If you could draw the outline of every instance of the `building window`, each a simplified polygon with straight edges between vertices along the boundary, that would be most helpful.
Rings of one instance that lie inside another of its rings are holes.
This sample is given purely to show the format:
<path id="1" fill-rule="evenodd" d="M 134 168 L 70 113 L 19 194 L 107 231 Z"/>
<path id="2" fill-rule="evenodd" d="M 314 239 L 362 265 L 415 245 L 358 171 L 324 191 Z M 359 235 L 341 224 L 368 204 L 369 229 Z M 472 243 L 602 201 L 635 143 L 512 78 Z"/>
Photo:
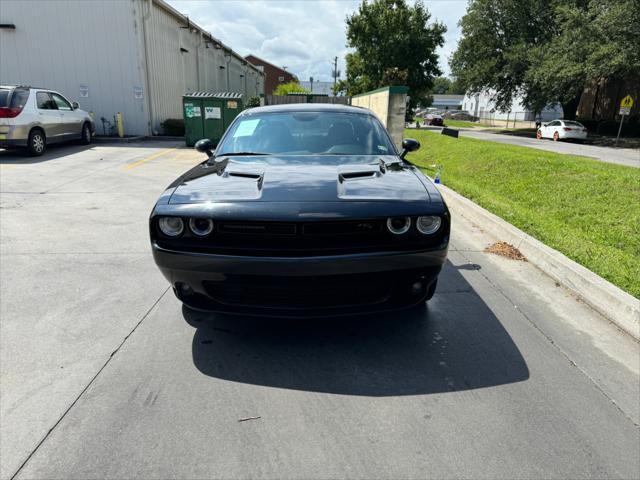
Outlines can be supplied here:
<path id="1" fill-rule="evenodd" d="M 284 76 L 279 76 L 278 79 L 279 82 L 284 82 L 285 79 Z"/>

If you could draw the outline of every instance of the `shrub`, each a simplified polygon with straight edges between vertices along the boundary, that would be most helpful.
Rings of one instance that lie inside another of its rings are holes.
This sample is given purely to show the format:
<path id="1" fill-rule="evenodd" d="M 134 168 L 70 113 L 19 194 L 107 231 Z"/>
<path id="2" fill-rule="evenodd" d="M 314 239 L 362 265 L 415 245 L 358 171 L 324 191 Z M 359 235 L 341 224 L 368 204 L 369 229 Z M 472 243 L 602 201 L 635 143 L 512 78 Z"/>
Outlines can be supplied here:
<path id="1" fill-rule="evenodd" d="M 259 107 L 260 105 L 260 97 L 256 96 L 251 96 L 253 97 L 249 97 L 246 103 L 246 107 L 248 108 Z"/>
<path id="2" fill-rule="evenodd" d="M 310 91 L 301 86 L 299 83 L 293 82 L 282 84 L 278 85 L 274 92 L 274 95 L 279 96 L 285 96 L 291 93 L 301 93 L 306 94 L 310 93 Z"/>
<path id="3" fill-rule="evenodd" d="M 172 136 L 184 136 L 185 132 L 184 119 L 167 119 L 161 123 L 161 126 L 165 135 Z"/>

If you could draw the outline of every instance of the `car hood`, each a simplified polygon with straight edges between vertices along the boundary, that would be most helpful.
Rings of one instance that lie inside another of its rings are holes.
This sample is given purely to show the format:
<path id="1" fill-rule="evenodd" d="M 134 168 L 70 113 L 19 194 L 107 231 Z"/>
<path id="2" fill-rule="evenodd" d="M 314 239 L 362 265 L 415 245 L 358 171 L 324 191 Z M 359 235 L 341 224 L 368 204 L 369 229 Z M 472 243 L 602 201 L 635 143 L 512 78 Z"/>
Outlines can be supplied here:
<path id="1" fill-rule="evenodd" d="M 173 183 L 174 190 L 169 200 L 169 204 L 184 204 L 238 201 L 291 202 L 389 201 L 429 201 L 429 195 L 424 183 L 413 168 L 400 162 L 396 156 L 278 156 L 271 155 L 258 157 L 228 157 L 209 165 L 205 163 L 198 165 Z"/>

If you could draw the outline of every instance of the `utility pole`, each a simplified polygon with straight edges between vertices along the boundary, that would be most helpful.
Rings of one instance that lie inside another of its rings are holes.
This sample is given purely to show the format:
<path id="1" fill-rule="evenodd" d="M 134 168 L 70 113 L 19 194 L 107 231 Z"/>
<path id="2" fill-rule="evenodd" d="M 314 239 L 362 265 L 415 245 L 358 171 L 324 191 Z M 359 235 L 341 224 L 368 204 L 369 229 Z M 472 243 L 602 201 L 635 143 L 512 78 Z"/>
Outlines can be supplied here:
<path id="1" fill-rule="evenodd" d="M 332 74 L 333 72 L 334 84 L 334 90 L 337 83 L 337 79 L 339 75 L 339 73 L 337 69 L 337 63 L 338 59 L 337 55 L 334 59 L 334 68 Z"/>

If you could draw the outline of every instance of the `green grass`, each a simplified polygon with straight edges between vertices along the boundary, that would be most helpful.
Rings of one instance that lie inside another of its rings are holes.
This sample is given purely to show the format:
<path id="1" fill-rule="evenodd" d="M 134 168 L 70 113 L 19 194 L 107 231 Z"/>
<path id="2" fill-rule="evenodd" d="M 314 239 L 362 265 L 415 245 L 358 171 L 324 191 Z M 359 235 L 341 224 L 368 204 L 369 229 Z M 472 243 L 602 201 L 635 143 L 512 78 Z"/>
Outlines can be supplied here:
<path id="1" fill-rule="evenodd" d="M 442 165 L 442 183 L 448 186 L 519 228 L 640 299 L 640 169 L 604 163 L 582 157 L 565 155 L 528 148 L 466 138 L 455 139 L 427 131 L 410 130 L 410 135 L 422 142 L 422 148 L 407 158 L 433 177 L 435 170 L 431 165 Z"/>
<path id="2" fill-rule="evenodd" d="M 471 127 L 479 127 L 483 126 L 477 122 L 466 121 L 450 119 L 444 119 L 444 122 L 447 127 L 470 128 Z M 421 117 L 414 117 L 414 122 L 419 121 L 421 126 L 425 126 L 425 120 Z"/>
<path id="3" fill-rule="evenodd" d="M 445 119 L 444 122 L 447 127 L 469 128 L 476 127 L 482 127 L 481 123 L 475 122 L 458 120 L 450 119 Z"/>

